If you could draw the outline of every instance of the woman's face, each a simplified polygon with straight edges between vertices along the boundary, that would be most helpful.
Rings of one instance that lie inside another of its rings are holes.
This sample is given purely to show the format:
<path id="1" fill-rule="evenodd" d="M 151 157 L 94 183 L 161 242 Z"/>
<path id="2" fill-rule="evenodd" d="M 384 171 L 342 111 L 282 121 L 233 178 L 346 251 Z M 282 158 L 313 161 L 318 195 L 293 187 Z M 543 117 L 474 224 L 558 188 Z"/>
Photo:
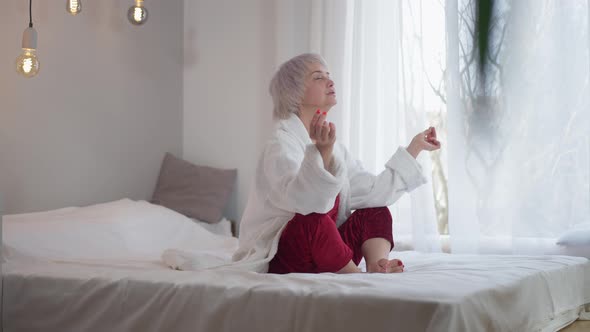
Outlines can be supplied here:
<path id="1" fill-rule="evenodd" d="M 312 63 L 309 67 L 305 77 L 305 84 L 306 88 L 303 100 L 302 105 L 314 109 L 328 110 L 337 103 L 334 85 L 334 82 L 330 79 L 330 75 L 326 68 L 321 63 Z"/>

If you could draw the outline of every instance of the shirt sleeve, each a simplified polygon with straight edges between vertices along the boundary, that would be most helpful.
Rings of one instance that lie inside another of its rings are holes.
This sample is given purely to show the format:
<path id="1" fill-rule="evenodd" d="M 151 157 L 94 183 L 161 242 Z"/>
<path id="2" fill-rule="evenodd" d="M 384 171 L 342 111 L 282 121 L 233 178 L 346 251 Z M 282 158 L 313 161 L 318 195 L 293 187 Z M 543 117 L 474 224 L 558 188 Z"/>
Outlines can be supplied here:
<path id="1" fill-rule="evenodd" d="M 325 169 L 322 157 L 314 144 L 307 145 L 303 153 L 297 143 L 275 141 L 267 146 L 264 153 L 263 168 L 270 187 L 269 199 L 273 205 L 284 210 L 305 215 L 311 213 L 326 213 L 333 208 L 335 198 L 339 193 L 346 178 L 346 172 L 342 161 L 334 155 L 329 172 Z"/>
<path id="2" fill-rule="evenodd" d="M 378 175 L 371 174 L 364 169 L 360 161 L 351 158 L 348 152 L 345 151 L 345 160 L 348 170 L 348 178 L 350 183 L 351 197 L 351 209 L 365 208 L 391 205 L 401 197 L 405 192 L 409 192 L 428 181 L 422 174 L 422 166 L 403 147 L 399 147 L 398 149 L 385 165 L 385 169 Z"/>

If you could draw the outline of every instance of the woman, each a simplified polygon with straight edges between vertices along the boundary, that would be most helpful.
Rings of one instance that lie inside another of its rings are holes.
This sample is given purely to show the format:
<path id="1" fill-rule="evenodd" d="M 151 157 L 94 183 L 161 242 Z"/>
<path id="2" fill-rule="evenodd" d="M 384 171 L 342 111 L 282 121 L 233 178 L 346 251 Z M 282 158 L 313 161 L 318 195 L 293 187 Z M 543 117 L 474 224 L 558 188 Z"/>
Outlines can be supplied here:
<path id="1" fill-rule="evenodd" d="M 332 272 L 337 273 L 351 273 L 362 272 L 357 266 L 364 256 L 368 272 L 390 273 L 403 272 L 403 263 L 398 260 L 389 260 L 388 255 L 393 246 L 391 215 L 387 207 L 395 202 L 404 192 L 408 192 L 426 182 L 415 159 L 422 150 L 432 151 L 441 148 L 433 127 L 415 136 L 407 148 L 400 147 L 386 164 L 383 172 L 376 176 L 365 171 L 359 163 L 352 158 L 344 146 L 336 143 L 337 131 L 334 124 L 326 121 L 327 114 L 337 102 L 334 83 L 330 78 L 326 63 L 320 55 L 302 54 L 284 63 L 272 79 L 270 89 L 274 104 L 274 117 L 279 120 L 276 131 L 265 147 L 258 164 L 256 177 L 240 227 L 239 249 L 232 258 L 239 264 L 250 264 L 258 272 L 285 273 L 297 272 L 308 273 Z"/>

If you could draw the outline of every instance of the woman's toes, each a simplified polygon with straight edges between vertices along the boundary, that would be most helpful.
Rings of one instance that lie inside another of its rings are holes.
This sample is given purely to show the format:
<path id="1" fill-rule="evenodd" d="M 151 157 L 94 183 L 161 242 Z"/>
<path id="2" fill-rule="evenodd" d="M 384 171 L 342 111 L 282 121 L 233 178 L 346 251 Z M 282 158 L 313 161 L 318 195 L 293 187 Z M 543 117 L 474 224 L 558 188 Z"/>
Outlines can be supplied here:
<path id="1" fill-rule="evenodd" d="M 398 273 L 403 272 L 404 266 L 401 261 L 396 259 L 390 260 L 384 258 L 374 263 L 367 264 L 367 272 L 376 273 Z"/>
<path id="2" fill-rule="evenodd" d="M 396 273 L 403 272 L 403 270 L 404 266 L 402 261 L 397 259 L 394 259 L 389 261 L 389 265 L 390 269 L 389 268 L 389 273 Z"/>

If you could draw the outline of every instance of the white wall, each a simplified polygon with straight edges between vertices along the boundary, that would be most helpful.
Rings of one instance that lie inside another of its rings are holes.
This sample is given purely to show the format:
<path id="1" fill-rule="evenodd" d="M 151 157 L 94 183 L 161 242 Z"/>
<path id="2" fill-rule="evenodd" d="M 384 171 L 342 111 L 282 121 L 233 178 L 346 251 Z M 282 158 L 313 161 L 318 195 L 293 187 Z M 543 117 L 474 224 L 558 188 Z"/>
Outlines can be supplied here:
<path id="1" fill-rule="evenodd" d="M 108 201 L 125 197 L 140 199 L 149 198 L 153 190 L 161 161 L 166 151 L 182 155 L 182 64 L 183 0 L 145 1 L 150 14 L 148 22 L 142 27 L 131 26 L 126 19 L 127 8 L 132 4 L 132 0 L 83 0 L 83 13 L 73 17 L 65 12 L 65 0 L 53 1 L 33 0 L 33 19 L 39 35 L 38 50 L 41 67 L 39 75 L 31 80 L 17 76 L 14 62 L 19 53 L 22 34 L 28 22 L 28 0 L 1 0 L 0 5 L 0 146 L 0 189 L 5 213 L 25 212 Z"/>
<path id="2" fill-rule="evenodd" d="M 238 169 L 237 186 L 226 213 L 230 218 L 239 219 L 244 208 L 260 151 L 272 127 L 272 104 L 268 91 L 268 83 L 278 64 L 308 48 L 307 16 L 310 7 L 309 1 L 279 0 L 187 0 L 183 0 L 145 1 L 150 13 L 148 23 L 139 29 L 127 23 L 125 13 L 132 0 L 83 1 L 83 13 L 73 18 L 65 13 L 64 5 L 34 0 L 34 21 L 39 34 L 39 54 L 42 68 L 38 77 L 28 80 L 15 76 L 14 61 L 20 50 L 20 39 L 27 22 L 27 1 L 10 0 L 0 3 L 0 41 L 3 46 L 0 56 L 0 192 L 4 194 L 5 213 L 13 213 L 87 204 L 127 197 L 142 199 L 151 195 L 163 153 L 170 151 L 196 163 L 217 167 Z"/>
<path id="3" fill-rule="evenodd" d="M 272 102 L 268 92 L 268 84 L 275 69 L 276 56 L 275 35 L 275 13 L 276 5 L 274 0 L 253 0 L 245 1 L 223 0 L 194 0 L 185 2 L 184 124 L 184 135 L 183 144 L 184 158 L 195 163 L 224 168 L 238 168 L 237 188 L 226 212 L 227 216 L 238 220 L 244 209 L 259 154 L 272 126 Z"/>

